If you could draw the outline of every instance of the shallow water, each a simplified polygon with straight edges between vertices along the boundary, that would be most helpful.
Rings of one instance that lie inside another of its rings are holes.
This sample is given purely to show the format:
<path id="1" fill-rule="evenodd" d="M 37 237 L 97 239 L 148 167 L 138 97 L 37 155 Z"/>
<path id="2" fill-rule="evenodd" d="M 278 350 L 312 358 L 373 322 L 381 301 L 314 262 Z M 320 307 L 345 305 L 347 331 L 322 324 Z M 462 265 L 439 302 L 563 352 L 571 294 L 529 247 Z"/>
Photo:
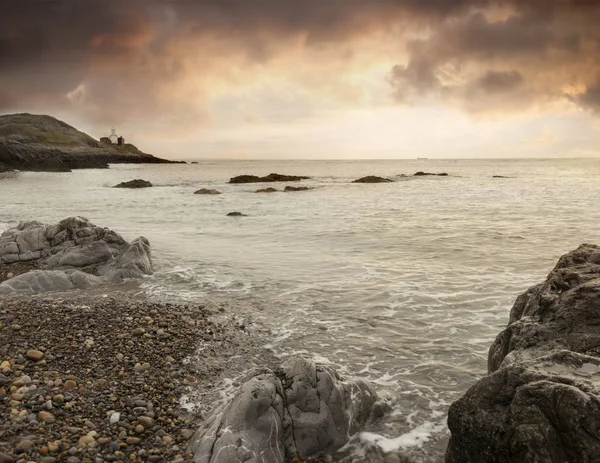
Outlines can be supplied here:
<path id="1" fill-rule="evenodd" d="M 152 244 L 156 274 L 144 281 L 143 288 L 149 294 L 188 300 L 209 299 L 252 314 L 256 322 L 272 331 L 270 346 L 281 357 L 300 352 L 336 366 L 345 374 L 366 377 L 396 398 L 394 413 L 355 440 L 391 451 L 400 448 L 421 462 L 442 461 L 447 431 L 445 424 L 448 406 L 486 372 L 487 349 L 507 321 L 509 309 L 518 294 L 544 278 L 560 255 L 585 242 L 600 243 L 598 195 L 600 160 L 460 160 L 452 161 L 420 160 L 416 161 L 201 161 L 196 165 L 138 165 L 114 166 L 109 170 L 86 170 L 63 174 L 25 173 L 0 180 L 0 230 L 26 218 L 53 222 L 72 215 L 83 215 L 97 224 L 115 229 L 128 239 L 144 234 Z M 265 175 L 272 172 L 313 176 L 302 183 L 315 188 L 307 192 L 254 194 L 261 184 L 230 185 L 225 182 L 234 175 L 249 174 Z M 156 187 L 142 190 L 110 189 L 114 184 L 135 178 L 149 179 Z M 351 180 L 368 174 L 398 178 L 398 182 L 386 184 L 351 184 Z M 450 173 L 449 177 L 399 177 L 419 170 Z M 192 195 L 200 187 L 216 188 L 225 193 L 219 196 Z M 249 217 L 225 217 L 231 210 L 246 213 Z M 512 178 L 491 178 L 499 174 Z"/>

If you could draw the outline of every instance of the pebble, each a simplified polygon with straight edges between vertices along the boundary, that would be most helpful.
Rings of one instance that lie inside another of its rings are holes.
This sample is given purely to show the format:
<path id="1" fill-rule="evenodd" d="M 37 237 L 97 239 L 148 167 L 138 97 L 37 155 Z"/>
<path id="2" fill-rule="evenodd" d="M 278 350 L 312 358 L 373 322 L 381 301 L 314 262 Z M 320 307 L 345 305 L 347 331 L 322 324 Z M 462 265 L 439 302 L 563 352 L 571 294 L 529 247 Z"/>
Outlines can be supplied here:
<path id="1" fill-rule="evenodd" d="M 25 440 L 21 440 L 17 445 L 16 448 L 22 450 L 26 452 L 30 450 L 34 445 L 34 442 L 28 439 L 23 439 Z"/>
<path id="2" fill-rule="evenodd" d="M 40 411 L 38 415 L 38 418 L 43 422 L 53 422 L 55 419 L 53 414 L 49 412 L 44 411 Z"/>
<path id="3" fill-rule="evenodd" d="M 14 459 L 11 456 L 4 453 L 0 453 L 0 463 L 14 463 Z"/>
<path id="4" fill-rule="evenodd" d="M 26 358 L 33 361 L 40 361 L 44 357 L 44 353 L 38 350 L 28 350 L 26 354 Z"/>
<path id="5" fill-rule="evenodd" d="M 128 445 L 137 445 L 140 441 L 142 439 L 135 437 L 128 437 L 126 441 Z"/>
<path id="6" fill-rule="evenodd" d="M 111 414 L 109 420 L 110 424 L 114 424 L 118 422 L 120 419 L 120 413 L 118 412 L 116 412 Z"/>
<path id="7" fill-rule="evenodd" d="M 145 428 L 147 428 L 152 427 L 154 423 L 154 419 L 150 418 L 152 417 L 144 416 L 142 416 L 138 418 L 138 422 Z"/>
<path id="8" fill-rule="evenodd" d="M 61 404 L 64 403 L 65 399 L 64 395 L 62 394 L 57 394 L 53 396 L 52 401 L 57 404 Z"/>
<path id="9" fill-rule="evenodd" d="M 47 456 L 49 457 L 45 457 L 40 460 L 41 462 L 42 463 L 55 463 L 57 461 L 55 457 Z"/>
<path id="10" fill-rule="evenodd" d="M 133 330 L 132 333 L 135 336 L 141 336 L 145 333 L 145 329 L 143 328 L 137 328 Z"/>
<path id="11" fill-rule="evenodd" d="M 66 390 L 71 390 L 76 388 L 77 387 L 77 383 L 73 380 L 69 379 L 64 384 L 65 391 Z"/>

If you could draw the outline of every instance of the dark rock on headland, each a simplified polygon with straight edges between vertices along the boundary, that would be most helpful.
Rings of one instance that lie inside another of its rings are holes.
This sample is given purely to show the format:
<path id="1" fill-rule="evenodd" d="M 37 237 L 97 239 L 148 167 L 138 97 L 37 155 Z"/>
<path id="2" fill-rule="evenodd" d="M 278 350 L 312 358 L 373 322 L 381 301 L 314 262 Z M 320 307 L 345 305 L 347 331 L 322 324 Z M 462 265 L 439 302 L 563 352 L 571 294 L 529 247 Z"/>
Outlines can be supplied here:
<path id="1" fill-rule="evenodd" d="M 0 274 L 6 275 L 6 280 L 0 283 L 0 294 L 28 294 L 84 288 L 109 283 L 120 283 L 125 279 L 149 274 L 153 272 L 149 242 L 141 236 L 129 243 L 111 229 L 98 227 L 82 217 L 72 217 L 53 225 L 46 225 L 39 222 L 25 222 L 0 234 Z"/>
<path id="2" fill-rule="evenodd" d="M 120 183 L 120 184 L 114 186 L 113 188 L 144 188 L 151 187 L 153 186 L 151 182 L 141 179 L 137 179 L 129 181 Z"/>
<path id="3" fill-rule="evenodd" d="M 310 190 L 313 188 L 307 187 L 301 187 L 287 186 L 284 188 L 284 192 L 288 192 L 305 191 Z"/>
<path id="4" fill-rule="evenodd" d="M 269 188 L 259 189 L 254 192 L 257 193 L 272 193 L 280 191 L 274 188 L 270 187 Z"/>
<path id="5" fill-rule="evenodd" d="M 508 327 L 499 334 L 489 350 L 488 365 L 489 375 L 482 379 L 449 408 L 448 425 L 452 434 L 446 455 L 447 463 L 471 463 L 536 461 L 543 462 L 596 462 L 600 452 L 600 247 L 592 245 L 582 245 L 576 250 L 563 256 L 543 283 L 534 286 L 518 297 L 511 311 Z"/>
<path id="6" fill-rule="evenodd" d="M 446 173 L 432 173 L 420 171 L 419 171 L 412 175 L 415 176 L 448 176 L 448 174 Z"/>
<path id="7" fill-rule="evenodd" d="M 0 116 L 0 164 L 10 169 L 56 172 L 67 172 L 71 169 L 92 168 L 107 168 L 109 163 L 173 163 L 142 152 L 132 144 L 116 145 L 107 145 L 65 123 L 50 116 L 28 114 L 24 113 Z"/>
<path id="8" fill-rule="evenodd" d="M 335 370 L 302 358 L 289 358 L 276 370 L 264 369 L 254 371 L 229 403 L 224 404 L 213 412 L 192 439 L 191 448 L 196 463 L 208 463 L 218 461 L 237 463 L 249 461 L 262 461 L 275 463 L 332 453 L 347 443 L 349 436 L 358 432 L 367 424 L 382 416 L 390 406 L 379 398 L 371 385 L 362 380 L 344 381 Z"/>
<path id="9" fill-rule="evenodd" d="M 234 211 L 236 212 L 231 212 L 227 214 L 227 216 L 232 217 L 246 217 L 247 215 L 240 212 Z"/>
<path id="10" fill-rule="evenodd" d="M 353 181 L 352 183 L 385 183 L 392 182 L 394 181 L 390 179 L 377 176 L 366 176 L 364 177 L 363 177 Z"/>
<path id="11" fill-rule="evenodd" d="M 234 177 L 229 180 L 229 183 L 235 184 L 246 183 L 276 182 L 281 182 L 298 181 L 311 178 L 306 176 L 300 176 L 286 175 L 274 173 L 270 173 L 269 175 L 262 177 L 257 176 L 253 175 L 242 175 Z"/>
<path id="12" fill-rule="evenodd" d="M 202 188 L 194 192 L 194 194 L 209 195 L 218 195 L 222 194 L 221 192 L 215 189 L 212 189 Z"/>

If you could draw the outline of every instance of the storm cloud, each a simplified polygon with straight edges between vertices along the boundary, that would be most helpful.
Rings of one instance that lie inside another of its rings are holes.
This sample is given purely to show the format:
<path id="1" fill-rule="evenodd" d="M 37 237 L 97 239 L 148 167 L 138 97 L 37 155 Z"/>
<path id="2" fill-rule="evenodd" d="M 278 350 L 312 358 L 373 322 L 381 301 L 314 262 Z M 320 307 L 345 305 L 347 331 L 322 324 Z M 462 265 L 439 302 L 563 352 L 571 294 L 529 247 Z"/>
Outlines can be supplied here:
<path id="1" fill-rule="evenodd" d="M 6 0 L 0 18 L 0 111 L 40 108 L 69 111 L 92 124 L 101 124 L 148 121 L 153 124 L 185 127 L 206 124 L 235 105 L 237 118 L 256 121 L 269 116 L 276 120 L 288 114 L 310 114 L 317 105 L 401 104 L 416 105 L 435 102 L 460 108 L 470 113 L 513 111 L 541 108 L 558 100 L 597 113 L 600 109 L 600 32 L 597 27 L 600 11 L 596 2 L 578 1 L 542 2 L 538 1 L 396 0 L 375 1 L 349 0 L 198 0 Z M 368 80 L 358 75 L 366 63 L 374 69 L 381 63 L 389 63 L 387 75 Z M 262 111 L 253 107 L 261 98 Z M 293 101 L 294 109 L 283 107 Z"/>

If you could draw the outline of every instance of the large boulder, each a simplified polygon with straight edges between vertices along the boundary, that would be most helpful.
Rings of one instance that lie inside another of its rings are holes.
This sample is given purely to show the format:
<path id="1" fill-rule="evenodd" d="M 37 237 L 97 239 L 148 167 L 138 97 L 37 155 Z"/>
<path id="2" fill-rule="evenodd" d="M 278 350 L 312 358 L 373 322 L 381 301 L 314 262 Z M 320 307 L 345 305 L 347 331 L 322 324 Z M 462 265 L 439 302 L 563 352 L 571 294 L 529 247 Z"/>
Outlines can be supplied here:
<path id="1" fill-rule="evenodd" d="M 600 453 L 600 247 L 592 245 L 582 245 L 576 250 L 562 257 L 543 283 L 534 286 L 518 297 L 511 311 L 508 327 L 499 334 L 489 350 L 488 363 L 488 375 L 467 391 L 465 395 L 450 407 L 448 423 L 452 435 L 446 454 L 446 462 L 596 462 Z"/>
<path id="2" fill-rule="evenodd" d="M 221 192 L 215 189 L 212 189 L 202 188 L 194 192 L 194 194 L 209 195 L 218 195 L 222 194 Z"/>
<path id="3" fill-rule="evenodd" d="M 0 266 L 9 267 L 14 264 L 27 263 L 34 264 L 38 269 L 10 278 L 0 284 L 0 294 L 17 293 L 35 293 L 86 287 L 103 283 L 118 283 L 127 278 L 133 278 L 153 273 L 149 242 L 141 236 L 129 243 L 111 229 L 98 227 L 81 217 L 71 217 L 53 225 L 46 225 L 35 221 L 22 223 L 0 235 Z"/>
<path id="4" fill-rule="evenodd" d="M 335 370 L 302 358 L 290 358 L 277 370 L 264 369 L 253 372 L 231 401 L 218 407 L 192 438 L 191 445 L 195 463 L 214 463 L 218 462 L 239 463 L 282 463 L 293 459 L 333 453 L 347 443 L 350 436 L 361 430 L 366 424 L 382 416 L 390 405 L 378 397 L 372 386 L 363 380 L 343 381 Z"/>

